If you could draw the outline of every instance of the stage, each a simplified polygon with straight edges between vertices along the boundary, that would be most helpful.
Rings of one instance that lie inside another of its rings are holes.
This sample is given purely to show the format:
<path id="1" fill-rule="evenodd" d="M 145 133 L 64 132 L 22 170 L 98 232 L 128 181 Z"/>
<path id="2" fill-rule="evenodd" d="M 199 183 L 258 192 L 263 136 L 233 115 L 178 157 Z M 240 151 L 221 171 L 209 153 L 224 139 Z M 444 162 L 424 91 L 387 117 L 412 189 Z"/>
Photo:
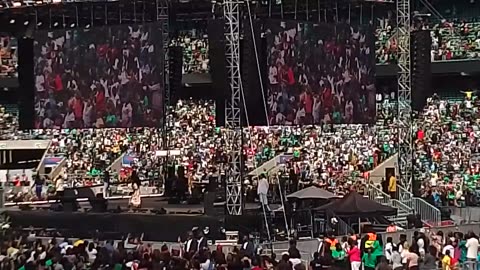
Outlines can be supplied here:
<path id="1" fill-rule="evenodd" d="M 91 208 L 89 202 L 79 202 L 80 208 L 78 212 L 54 211 L 50 210 L 51 204 L 33 205 L 31 210 L 21 210 L 19 206 L 7 207 L 4 212 L 10 219 L 12 227 L 19 228 L 27 228 L 32 227 L 36 229 L 59 231 L 63 236 L 78 237 L 91 237 L 97 231 L 101 232 L 102 237 L 112 239 L 120 239 L 130 233 L 137 235 L 144 234 L 144 239 L 151 241 L 177 241 L 178 236 L 186 236 L 186 233 L 194 227 L 202 228 L 209 227 L 210 239 L 223 239 L 222 229 L 233 230 L 249 233 L 262 227 L 262 217 L 259 213 L 259 204 L 247 204 L 245 208 L 245 214 L 239 217 L 223 216 L 224 203 L 216 203 L 215 209 L 220 215 L 205 215 L 203 204 L 168 204 L 166 198 L 156 198 L 142 198 L 142 208 L 137 211 L 128 210 L 128 199 L 108 200 L 108 212 L 98 213 L 89 212 Z"/>

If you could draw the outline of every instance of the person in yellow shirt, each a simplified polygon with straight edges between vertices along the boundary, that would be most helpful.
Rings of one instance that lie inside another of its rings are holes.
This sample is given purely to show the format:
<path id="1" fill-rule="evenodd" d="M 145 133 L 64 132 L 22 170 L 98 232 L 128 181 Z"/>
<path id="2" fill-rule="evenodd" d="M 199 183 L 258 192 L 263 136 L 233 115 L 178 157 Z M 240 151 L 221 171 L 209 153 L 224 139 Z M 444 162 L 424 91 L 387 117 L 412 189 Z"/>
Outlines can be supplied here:
<path id="1" fill-rule="evenodd" d="M 388 191 L 392 199 L 395 199 L 396 197 L 397 185 L 396 181 L 397 181 L 395 176 L 393 175 L 392 174 L 389 178 Z"/>

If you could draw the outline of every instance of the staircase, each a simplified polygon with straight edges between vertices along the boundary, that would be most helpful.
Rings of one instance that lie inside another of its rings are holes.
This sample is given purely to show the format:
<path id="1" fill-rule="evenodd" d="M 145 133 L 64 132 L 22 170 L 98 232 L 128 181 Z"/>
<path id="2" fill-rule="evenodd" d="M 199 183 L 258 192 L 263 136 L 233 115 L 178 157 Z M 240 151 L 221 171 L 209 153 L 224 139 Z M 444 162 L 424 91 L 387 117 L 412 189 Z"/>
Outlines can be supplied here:
<path id="1" fill-rule="evenodd" d="M 370 200 L 372 200 L 378 203 L 392 207 L 397 208 L 397 215 L 395 216 L 387 217 L 390 221 L 394 222 L 397 226 L 405 228 L 407 227 L 407 219 L 408 215 L 415 213 L 412 208 L 399 200 L 393 199 L 387 194 L 383 192 L 383 191 L 372 184 L 368 184 L 367 189 L 367 194 Z"/>
<path id="2" fill-rule="evenodd" d="M 284 164 L 289 160 L 290 160 L 292 156 L 291 154 L 286 154 L 282 153 L 274 157 L 268 161 L 257 167 L 249 173 L 248 174 L 249 176 L 253 176 L 254 177 L 266 172 L 270 173 L 274 168 L 278 167 L 282 164 Z"/>

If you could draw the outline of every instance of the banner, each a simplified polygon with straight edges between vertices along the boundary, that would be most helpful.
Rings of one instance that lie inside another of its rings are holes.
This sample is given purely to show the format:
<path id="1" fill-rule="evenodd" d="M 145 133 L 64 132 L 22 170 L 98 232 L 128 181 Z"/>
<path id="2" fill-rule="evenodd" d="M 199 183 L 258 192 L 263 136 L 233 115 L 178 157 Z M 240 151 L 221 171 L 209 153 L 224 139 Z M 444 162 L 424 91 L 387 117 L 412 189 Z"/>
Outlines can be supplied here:
<path id="1" fill-rule="evenodd" d="M 125 154 L 122 159 L 122 167 L 131 167 L 134 162 L 135 162 L 135 157 L 136 159 L 135 155 L 131 154 Z"/>
<path id="2" fill-rule="evenodd" d="M 54 167 L 58 166 L 60 162 L 65 158 L 63 157 L 46 157 L 44 160 L 44 165 L 47 167 Z"/>

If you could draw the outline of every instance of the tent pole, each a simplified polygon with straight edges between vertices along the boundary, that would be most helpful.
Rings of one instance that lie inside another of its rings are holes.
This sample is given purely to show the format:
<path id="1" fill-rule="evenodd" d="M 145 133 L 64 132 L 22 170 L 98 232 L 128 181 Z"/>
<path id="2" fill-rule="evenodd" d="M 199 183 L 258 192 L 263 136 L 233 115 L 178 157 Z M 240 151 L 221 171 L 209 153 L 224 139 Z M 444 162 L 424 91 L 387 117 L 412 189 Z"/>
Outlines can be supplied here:
<path id="1" fill-rule="evenodd" d="M 358 221 L 359 231 L 359 235 L 361 238 L 361 219 L 359 216 Z"/>

